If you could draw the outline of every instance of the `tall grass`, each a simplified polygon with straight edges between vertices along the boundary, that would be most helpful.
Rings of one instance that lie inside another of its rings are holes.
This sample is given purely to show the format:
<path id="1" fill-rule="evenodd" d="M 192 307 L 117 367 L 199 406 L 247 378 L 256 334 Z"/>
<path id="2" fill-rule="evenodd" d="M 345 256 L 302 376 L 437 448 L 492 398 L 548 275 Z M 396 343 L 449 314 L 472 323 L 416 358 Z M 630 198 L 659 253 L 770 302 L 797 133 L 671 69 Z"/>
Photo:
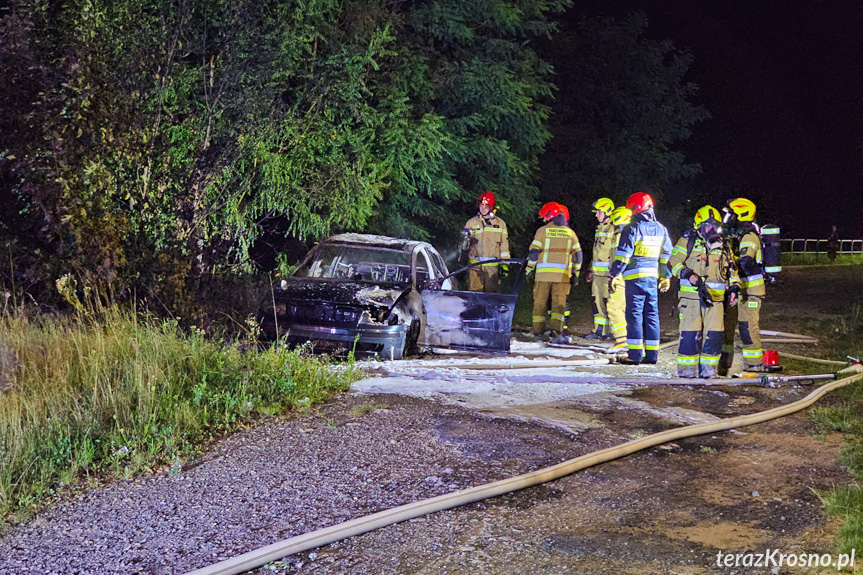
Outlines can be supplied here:
<path id="1" fill-rule="evenodd" d="M 238 426 L 256 413 L 270 413 L 321 401 L 336 391 L 345 390 L 358 373 L 351 365 L 334 371 L 324 359 L 309 357 L 277 346 L 261 351 L 244 352 L 236 346 L 212 341 L 197 333 L 186 334 L 172 321 L 162 322 L 115 309 L 102 310 L 99 318 L 51 319 L 9 315 L 0 317 L 0 391 L 0 427 L 0 516 L 45 498 L 59 483 L 70 483 L 83 473 L 104 472 L 129 475 L 180 460 L 208 438 Z"/>

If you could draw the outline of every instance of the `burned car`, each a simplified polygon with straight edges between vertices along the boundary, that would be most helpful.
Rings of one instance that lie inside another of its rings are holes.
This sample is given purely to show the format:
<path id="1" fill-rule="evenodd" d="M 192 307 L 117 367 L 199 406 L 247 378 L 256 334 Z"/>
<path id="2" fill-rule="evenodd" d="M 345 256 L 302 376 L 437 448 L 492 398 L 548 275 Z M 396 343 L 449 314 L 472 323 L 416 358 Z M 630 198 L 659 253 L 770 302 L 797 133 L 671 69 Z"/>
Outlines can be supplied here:
<path id="1" fill-rule="evenodd" d="M 316 350 L 352 349 L 363 355 L 377 355 L 385 359 L 398 359 L 416 352 L 420 346 L 504 353 L 509 351 L 510 334 L 517 294 L 490 294 L 455 290 L 454 280 L 440 254 L 430 243 L 364 234 L 340 234 L 321 242 L 313 248 L 291 276 L 283 280 L 266 297 L 259 316 L 263 332 L 268 339 L 286 337 L 290 344 L 313 342 Z M 507 260 L 519 265 L 521 260 Z"/>

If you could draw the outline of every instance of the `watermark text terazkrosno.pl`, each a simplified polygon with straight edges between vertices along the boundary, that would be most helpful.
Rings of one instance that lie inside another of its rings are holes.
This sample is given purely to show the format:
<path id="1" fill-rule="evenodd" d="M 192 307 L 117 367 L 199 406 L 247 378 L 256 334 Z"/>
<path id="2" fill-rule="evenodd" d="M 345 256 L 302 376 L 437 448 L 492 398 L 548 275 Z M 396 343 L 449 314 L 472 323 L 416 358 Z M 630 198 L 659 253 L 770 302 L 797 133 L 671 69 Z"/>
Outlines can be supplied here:
<path id="1" fill-rule="evenodd" d="M 837 555 L 809 553 L 784 553 L 777 549 L 773 550 L 768 549 L 763 552 L 729 553 L 718 552 L 716 558 L 717 567 L 731 568 L 736 567 L 751 567 L 755 568 L 774 567 L 816 567 L 841 569 L 854 567 L 856 549 L 849 554 L 841 554 Z"/>

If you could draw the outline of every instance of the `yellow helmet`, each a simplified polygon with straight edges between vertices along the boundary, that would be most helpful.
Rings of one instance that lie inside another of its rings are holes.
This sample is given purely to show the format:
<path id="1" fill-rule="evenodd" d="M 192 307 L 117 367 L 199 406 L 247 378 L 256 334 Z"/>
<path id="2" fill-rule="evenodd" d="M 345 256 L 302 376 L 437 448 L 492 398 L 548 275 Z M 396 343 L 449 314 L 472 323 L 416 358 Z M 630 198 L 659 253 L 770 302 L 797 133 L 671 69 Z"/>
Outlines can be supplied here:
<path id="1" fill-rule="evenodd" d="M 724 211 L 727 213 L 733 213 L 740 222 L 749 222 L 754 221 L 756 206 L 752 201 L 744 198 L 737 198 L 729 201 Z"/>
<path id="2" fill-rule="evenodd" d="M 632 211 L 624 206 L 620 206 L 612 210 L 610 214 L 611 221 L 613 225 L 618 226 L 629 224 L 632 216 Z"/>
<path id="3" fill-rule="evenodd" d="M 609 215 L 610 215 L 615 206 L 612 200 L 608 198 L 603 197 L 595 201 L 592 206 L 594 212 L 598 211 L 602 211 Z"/>
<path id="4" fill-rule="evenodd" d="M 697 229 L 704 222 L 711 219 L 715 220 L 717 225 L 721 222 L 722 218 L 718 210 L 710 205 L 705 205 L 697 211 L 694 217 L 694 227 Z"/>

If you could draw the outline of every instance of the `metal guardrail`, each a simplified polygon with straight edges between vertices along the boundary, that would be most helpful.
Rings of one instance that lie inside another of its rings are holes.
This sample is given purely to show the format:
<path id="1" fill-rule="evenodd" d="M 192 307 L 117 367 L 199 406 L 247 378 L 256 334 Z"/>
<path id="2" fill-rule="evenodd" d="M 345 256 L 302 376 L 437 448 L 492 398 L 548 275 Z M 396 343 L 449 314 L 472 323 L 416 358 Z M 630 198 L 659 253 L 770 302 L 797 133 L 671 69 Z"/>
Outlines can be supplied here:
<path id="1" fill-rule="evenodd" d="M 827 239 L 781 239 L 781 249 L 782 253 L 827 253 Z M 839 254 L 852 254 L 863 253 L 863 239 L 858 239 L 854 240 L 849 239 L 845 240 L 840 240 Z"/>

